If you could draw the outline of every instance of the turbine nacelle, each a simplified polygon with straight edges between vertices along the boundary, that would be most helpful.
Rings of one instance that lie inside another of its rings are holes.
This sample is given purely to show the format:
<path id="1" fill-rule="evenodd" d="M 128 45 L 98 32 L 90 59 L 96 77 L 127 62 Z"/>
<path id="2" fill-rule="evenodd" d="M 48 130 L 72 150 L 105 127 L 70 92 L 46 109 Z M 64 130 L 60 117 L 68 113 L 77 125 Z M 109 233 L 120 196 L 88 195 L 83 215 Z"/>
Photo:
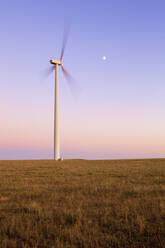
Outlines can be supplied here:
<path id="1" fill-rule="evenodd" d="M 57 65 L 62 65 L 62 61 L 54 60 L 50 60 L 50 63 L 54 65 L 59 64 Z"/>

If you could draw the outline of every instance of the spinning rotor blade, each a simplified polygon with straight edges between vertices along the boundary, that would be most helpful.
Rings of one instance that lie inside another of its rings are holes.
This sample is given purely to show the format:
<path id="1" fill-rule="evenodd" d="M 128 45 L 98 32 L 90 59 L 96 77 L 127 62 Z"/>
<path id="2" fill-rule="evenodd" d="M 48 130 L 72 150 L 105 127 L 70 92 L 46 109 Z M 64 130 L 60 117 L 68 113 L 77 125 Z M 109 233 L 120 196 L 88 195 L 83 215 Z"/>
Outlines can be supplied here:
<path id="1" fill-rule="evenodd" d="M 75 95 L 76 94 L 76 96 L 79 92 L 79 88 L 78 85 L 76 81 L 71 75 L 64 67 L 62 64 L 61 68 L 62 66 L 62 71 L 65 77 L 68 82 L 69 88 L 70 88 L 73 95 Z M 75 94 L 73 94 L 74 92 Z"/>
<path id="2" fill-rule="evenodd" d="M 63 41 L 61 53 L 60 61 L 64 60 L 63 59 L 64 54 L 66 46 L 68 39 L 68 37 L 70 29 L 70 25 L 69 24 L 65 25 L 64 29 L 63 40 Z"/>
<path id="3" fill-rule="evenodd" d="M 55 66 L 53 66 L 49 67 L 49 68 L 45 70 L 44 75 L 45 79 L 46 78 L 55 70 Z"/>
<path id="4" fill-rule="evenodd" d="M 61 66 L 62 68 L 62 70 L 65 77 L 68 81 L 76 81 L 74 79 L 69 72 L 65 69 L 63 65 Z"/>

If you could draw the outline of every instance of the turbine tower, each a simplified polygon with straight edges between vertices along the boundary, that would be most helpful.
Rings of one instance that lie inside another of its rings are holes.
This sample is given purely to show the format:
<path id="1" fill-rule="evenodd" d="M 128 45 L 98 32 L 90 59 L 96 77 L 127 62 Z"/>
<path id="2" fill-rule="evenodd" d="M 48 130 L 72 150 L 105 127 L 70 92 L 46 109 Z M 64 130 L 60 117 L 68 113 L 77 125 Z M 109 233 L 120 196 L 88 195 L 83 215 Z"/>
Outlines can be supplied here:
<path id="1" fill-rule="evenodd" d="M 59 74 L 59 66 L 63 65 L 62 64 L 61 61 L 54 60 L 50 60 L 50 63 L 54 65 L 55 65 L 55 91 L 54 108 L 54 158 L 55 160 L 59 160 L 60 158 L 60 137 L 59 120 Z"/>
<path id="2" fill-rule="evenodd" d="M 54 110 L 54 159 L 57 160 L 61 160 L 60 151 L 60 125 L 59 120 L 60 122 L 59 101 L 59 67 L 63 68 L 62 69 L 62 71 L 67 80 L 73 80 L 72 76 L 70 75 L 64 67 L 63 64 L 63 58 L 67 40 L 68 38 L 68 33 L 69 29 L 65 30 L 64 35 L 63 43 L 60 60 L 50 60 L 50 62 L 53 66 L 51 69 L 51 71 L 55 70 L 55 85 Z"/>

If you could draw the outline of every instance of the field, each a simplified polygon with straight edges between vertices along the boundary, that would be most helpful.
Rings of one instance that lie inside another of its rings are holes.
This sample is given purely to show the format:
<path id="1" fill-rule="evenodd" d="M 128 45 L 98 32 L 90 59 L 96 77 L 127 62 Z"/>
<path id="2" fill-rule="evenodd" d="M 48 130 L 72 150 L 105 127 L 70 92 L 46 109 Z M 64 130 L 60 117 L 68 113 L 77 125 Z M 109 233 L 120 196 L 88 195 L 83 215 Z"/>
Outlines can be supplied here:
<path id="1" fill-rule="evenodd" d="M 108 248 L 112 247 L 119 248 L 128 248 L 165 247 L 165 159 L 149 159 L 147 160 L 112 160 L 98 161 L 76 160 L 66 160 L 59 162 L 55 162 L 51 160 L 21 161 L 0 161 L 0 248 Z"/>

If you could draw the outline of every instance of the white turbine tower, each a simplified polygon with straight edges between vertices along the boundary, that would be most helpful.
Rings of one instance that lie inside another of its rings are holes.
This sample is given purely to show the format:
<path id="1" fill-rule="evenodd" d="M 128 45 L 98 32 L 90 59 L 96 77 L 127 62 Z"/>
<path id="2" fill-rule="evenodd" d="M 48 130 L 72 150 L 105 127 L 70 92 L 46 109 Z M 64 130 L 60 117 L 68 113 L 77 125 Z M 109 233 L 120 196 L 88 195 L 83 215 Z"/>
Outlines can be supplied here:
<path id="1" fill-rule="evenodd" d="M 60 151 L 60 126 L 59 119 L 60 121 L 59 104 L 59 67 L 61 67 L 65 77 L 69 80 L 71 80 L 73 79 L 69 73 L 66 70 L 63 65 L 63 58 L 67 40 L 68 36 L 68 29 L 67 32 L 64 32 L 64 36 L 63 43 L 60 60 L 50 60 L 50 62 L 53 66 L 51 69 L 51 71 L 55 70 L 55 90 L 54 109 L 54 159 L 57 160 L 61 160 Z"/>

